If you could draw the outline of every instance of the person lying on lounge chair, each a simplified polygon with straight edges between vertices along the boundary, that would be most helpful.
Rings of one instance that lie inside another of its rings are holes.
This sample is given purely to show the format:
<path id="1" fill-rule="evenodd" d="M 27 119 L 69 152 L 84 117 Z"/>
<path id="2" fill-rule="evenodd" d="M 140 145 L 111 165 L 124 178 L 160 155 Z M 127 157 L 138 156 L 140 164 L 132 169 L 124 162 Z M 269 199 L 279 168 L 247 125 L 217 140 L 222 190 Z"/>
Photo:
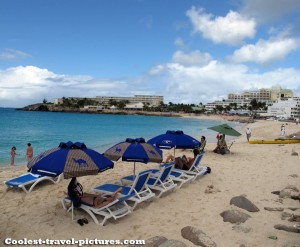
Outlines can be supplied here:
<path id="1" fill-rule="evenodd" d="M 164 163 L 175 162 L 175 168 L 186 170 L 189 170 L 192 165 L 194 162 L 195 158 L 190 157 L 186 157 L 184 154 L 182 157 L 176 157 L 176 159 L 173 155 L 169 154 L 163 162 Z"/>
<path id="2" fill-rule="evenodd" d="M 87 205 L 92 206 L 96 208 L 100 208 L 112 202 L 117 199 L 117 194 L 121 192 L 122 189 L 120 188 L 111 195 L 106 195 L 108 196 L 103 197 L 100 195 L 92 194 L 83 192 L 83 188 L 81 184 L 77 181 L 76 177 L 73 177 L 70 182 L 68 186 L 68 195 L 73 203 L 74 207 L 78 207 L 83 203 Z"/>

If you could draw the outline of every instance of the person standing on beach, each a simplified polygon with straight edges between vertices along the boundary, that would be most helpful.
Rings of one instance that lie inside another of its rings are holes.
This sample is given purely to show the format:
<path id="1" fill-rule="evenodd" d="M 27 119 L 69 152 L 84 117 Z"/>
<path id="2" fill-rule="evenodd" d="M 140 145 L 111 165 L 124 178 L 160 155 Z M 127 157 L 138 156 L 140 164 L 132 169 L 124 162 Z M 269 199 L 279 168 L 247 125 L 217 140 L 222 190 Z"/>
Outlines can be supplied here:
<path id="1" fill-rule="evenodd" d="M 18 155 L 16 152 L 16 148 L 17 147 L 13 146 L 10 152 L 11 157 L 10 162 L 10 166 L 14 166 L 14 160 L 16 155 Z"/>
<path id="2" fill-rule="evenodd" d="M 281 135 L 284 139 L 285 133 L 285 126 L 283 124 L 281 127 Z"/>
<path id="3" fill-rule="evenodd" d="M 249 128 L 246 129 L 246 135 L 248 143 L 251 136 L 251 129 Z"/>
<path id="4" fill-rule="evenodd" d="M 33 149 L 30 142 L 29 144 L 28 142 L 27 146 L 26 155 L 26 159 L 28 163 L 32 158 L 33 156 Z"/>

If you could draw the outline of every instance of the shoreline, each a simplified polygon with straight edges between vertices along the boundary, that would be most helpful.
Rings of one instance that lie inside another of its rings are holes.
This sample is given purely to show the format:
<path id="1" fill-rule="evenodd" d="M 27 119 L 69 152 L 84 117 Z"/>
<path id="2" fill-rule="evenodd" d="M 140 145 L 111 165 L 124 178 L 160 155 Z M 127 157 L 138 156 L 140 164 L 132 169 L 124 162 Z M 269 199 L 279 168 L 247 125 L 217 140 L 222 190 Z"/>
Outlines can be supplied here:
<path id="1" fill-rule="evenodd" d="M 38 104 L 31 105 L 21 108 L 16 108 L 16 110 L 25 111 L 38 111 L 57 112 L 72 113 L 101 114 L 124 115 L 138 115 L 151 116 L 174 117 L 186 117 L 204 119 L 216 120 L 229 121 L 235 121 L 239 122 L 240 121 L 244 123 L 248 123 L 253 122 L 252 118 L 248 116 L 244 116 L 232 115 L 234 116 L 208 113 L 210 114 L 188 113 L 162 112 L 151 112 L 140 110 L 107 110 L 107 109 L 99 111 L 90 109 L 75 108 L 65 107 L 56 106 L 48 104 L 43 104 Z"/>

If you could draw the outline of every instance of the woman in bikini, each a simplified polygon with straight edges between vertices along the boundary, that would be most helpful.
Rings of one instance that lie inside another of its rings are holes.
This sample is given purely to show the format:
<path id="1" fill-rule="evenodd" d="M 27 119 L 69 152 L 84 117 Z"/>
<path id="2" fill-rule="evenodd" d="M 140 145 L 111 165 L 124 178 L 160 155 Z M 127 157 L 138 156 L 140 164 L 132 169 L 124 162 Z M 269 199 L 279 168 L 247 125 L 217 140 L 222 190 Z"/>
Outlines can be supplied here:
<path id="1" fill-rule="evenodd" d="M 77 181 L 76 177 L 73 177 L 70 182 L 68 188 L 68 195 L 72 201 L 74 206 L 74 207 L 78 207 L 82 204 L 81 203 L 98 208 L 104 207 L 105 206 L 117 199 L 117 194 L 121 192 L 122 189 L 120 188 L 113 193 L 112 195 L 108 195 L 104 197 L 100 195 L 92 194 L 83 192 L 83 188 L 81 184 Z"/>
<path id="2" fill-rule="evenodd" d="M 195 158 L 190 157 L 186 157 L 184 154 L 182 157 L 176 157 L 176 159 L 173 155 L 169 154 L 163 162 L 164 163 L 175 162 L 175 168 L 186 170 L 189 170 L 192 165 L 194 162 Z"/>
<path id="3" fill-rule="evenodd" d="M 10 160 L 10 166 L 14 166 L 15 156 L 18 155 L 20 155 L 16 153 L 16 148 L 17 147 L 13 146 L 10 152 L 11 157 Z"/>

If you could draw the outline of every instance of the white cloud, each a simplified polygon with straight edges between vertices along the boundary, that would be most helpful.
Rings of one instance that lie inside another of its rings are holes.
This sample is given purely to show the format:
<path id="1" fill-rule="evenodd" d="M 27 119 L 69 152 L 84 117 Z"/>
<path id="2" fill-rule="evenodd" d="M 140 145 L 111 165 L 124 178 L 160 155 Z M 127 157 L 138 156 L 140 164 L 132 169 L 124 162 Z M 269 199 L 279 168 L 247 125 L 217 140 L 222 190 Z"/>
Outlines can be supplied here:
<path id="1" fill-rule="evenodd" d="M 113 79 L 104 79 L 94 78 L 87 76 L 80 76 L 58 75 L 48 70 L 32 66 L 11 68 L 6 70 L 0 71 L 0 98 L 1 106 L 20 107 L 30 104 L 40 102 L 45 98 L 52 102 L 55 98 L 66 97 L 94 97 L 100 95 L 110 95 L 131 96 L 135 94 L 145 94 L 164 95 L 165 102 L 184 103 L 197 103 L 201 102 L 206 103 L 219 99 L 226 98 L 228 93 L 233 92 L 240 92 L 247 89 L 270 87 L 276 84 L 294 90 L 296 95 L 300 96 L 300 71 L 292 68 L 282 68 L 262 74 L 250 72 L 247 66 L 243 65 L 221 63 L 215 60 L 211 60 L 207 64 L 190 66 L 186 66 L 183 64 L 176 63 L 162 64 L 155 67 L 156 73 L 150 74 L 135 78 Z"/>
<path id="2" fill-rule="evenodd" d="M 5 50 L 0 53 L 0 60 L 10 61 L 19 60 L 31 57 L 32 56 L 24 52 L 12 49 L 3 49 Z"/>
<path id="3" fill-rule="evenodd" d="M 210 54 L 208 53 L 201 53 L 201 52 L 197 50 L 188 54 L 183 52 L 184 51 L 176 51 L 173 55 L 172 60 L 174 63 L 178 63 L 186 66 L 203 65 L 207 64 L 208 62 L 212 60 L 212 58 Z"/>
<path id="4" fill-rule="evenodd" d="M 185 46 L 184 42 L 182 38 L 178 37 L 178 39 L 177 37 L 174 43 L 177 47 L 184 48 Z"/>
<path id="5" fill-rule="evenodd" d="M 64 75 L 58 75 L 46 69 L 42 69 L 34 66 L 19 66 L 0 71 L 0 101 L 5 103 L 1 103 L 1 106 L 10 106 L 21 107 L 24 101 L 27 104 L 41 102 L 43 97 L 52 102 L 55 98 L 66 97 L 94 97 L 97 95 L 105 95 L 105 92 L 111 95 L 112 90 L 118 94 L 122 94 L 122 91 L 127 90 L 127 82 L 122 80 L 96 79 L 89 76 L 84 76 L 80 75 L 76 76 Z"/>
<path id="6" fill-rule="evenodd" d="M 226 97 L 227 92 L 228 92 L 234 88 L 243 88 L 245 79 L 243 77 L 247 70 L 247 67 L 242 65 L 227 65 L 214 61 L 210 61 L 207 65 L 200 67 L 187 67 L 177 64 L 168 64 L 167 69 L 168 67 L 169 78 L 166 85 L 166 91 L 172 92 L 173 100 L 177 97 L 181 99 L 181 101 L 186 103 L 201 102 L 208 102 L 221 97 Z"/>
<path id="7" fill-rule="evenodd" d="M 276 84 L 279 84 L 283 87 L 294 90 L 296 95 L 300 95 L 300 87 L 299 85 L 300 71 L 291 68 L 287 69 L 280 69 L 261 74 L 250 72 L 247 66 L 243 65 L 229 64 L 222 63 L 215 61 L 210 61 L 207 65 L 200 67 L 201 66 L 187 67 L 177 64 L 173 64 L 171 63 L 165 66 L 168 74 L 166 81 L 166 87 L 165 91 L 169 93 L 165 97 L 165 102 L 178 102 L 179 98 L 181 103 L 197 103 L 202 102 L 204 103 L 211 102 L 218 99 L 227 98 L 228 93 L 235 92 L 241 92 L 248 89 L 258 89 L 264 87 L 269 88 Z"/>
<path id="8" fill-rule="evenodd" d="M 280 20 L 284 17 L 293 15 L 294 14 L 300 13 L 300 1 L 298 0 L 244 0 L 244 7 L 243 7 L 241 12 L 247 16 L 251 16 L 255 18 L 260 22 L 268 22 L 273 21 Z"/>
<path id="9" fill-rule="evenodd" d="M 234 52 L 230 59 L 235 62 L 254 62 L 260 64 L 266 64 L 277 60 L 281 60 L 287 56 L 290 53 L 297 50 L 300 45 L 300 41 L 292 38 L 284 38 L 282 39 L 278 39 L 266 41 L 264 40 L 260 40 L 254 45 L 250 44 L 242 47 Z"/>
<path id="10" fill-rule="evenodd" d="M 165 70 L 165 66 L 163 65 L 158 65 L 150 69 L 148 73 L 151 75 L 155 75 L 160 74 Z"/>
<path id="11" fill-rule="evenodd" d="M 248 38 L 252 38 L 255 36 L 256 30 L 255 31 L 256 25 L 255 20 L 244 17 L 237 12 L 231 11 L 224 17 L 216 17 L 214 18 L 212 14 L 205 13 L 203 9 L 197 9 L 193 7 L 185 13 L 190 19 L 193 25 L 195 33 L 202 33 L 203 37 L 212 41 L 217 44 L 221 44 L 222 43 L 232 45 L 240 44 L 244 39 Z"/>

